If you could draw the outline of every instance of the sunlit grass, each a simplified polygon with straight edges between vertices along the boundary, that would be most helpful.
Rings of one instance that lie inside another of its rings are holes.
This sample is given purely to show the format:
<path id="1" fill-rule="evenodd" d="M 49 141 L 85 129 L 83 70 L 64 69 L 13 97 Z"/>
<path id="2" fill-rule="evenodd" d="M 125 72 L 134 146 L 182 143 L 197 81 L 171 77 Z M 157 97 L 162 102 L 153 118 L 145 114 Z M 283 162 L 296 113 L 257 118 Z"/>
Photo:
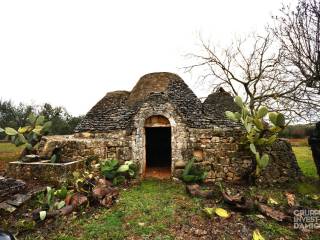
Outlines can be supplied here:
<path id="1" fill-rule="evenodd" d="M 293 147 L 293 150 L 297 158 L 298 163 L 304 175 L 310 177 L 318 177 L 315 164 L 312 157 L 312 153 L 310 147 L 304 146 L 300 146 L 302 147 Z"/>

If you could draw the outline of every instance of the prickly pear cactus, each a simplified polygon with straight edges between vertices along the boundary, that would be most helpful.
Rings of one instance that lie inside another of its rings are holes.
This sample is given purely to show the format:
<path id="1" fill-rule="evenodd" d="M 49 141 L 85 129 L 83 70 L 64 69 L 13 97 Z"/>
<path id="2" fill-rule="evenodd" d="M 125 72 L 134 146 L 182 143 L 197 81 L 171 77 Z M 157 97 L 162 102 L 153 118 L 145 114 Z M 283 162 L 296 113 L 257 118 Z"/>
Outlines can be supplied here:
<path id="1" fill-rule="evenodd" d="M 7 136 L 7 137 L 11 142 L 17 146 L 25 145 L 25 150 L 24 150 L 22 155 L 24 155 L 29 154 L 34 152 L 42 136 L 47 134 L 48 133 L 50 128 L 51 128 L 51 122 L 49 121 L 45 121 L 45 117 L 41 115 L 39 116 L 35 116 L 34 114 L 30 114 L 28 118 L 28 125 L 23 127 L 19 127 L 18 131 L 14 129 L 9 127 L 3 128 L 5 129 L 0 128 L 0 132 L 4 132 Z"/>
<path id="2" fill-rule="evenodd" d="M 256 164 L 255 175 L 258 176 L 263 169 L 268 165 L 269 161 L 269 155 L 265 147 L 273 144 L 277 140 L 279 132 L 283 130 L 286 126 L 284 114 L 275 112 L 271 112 L 265 107 L 261 107 L 256 110 L 250 110 L 240 97 L 236 96 L 234 100 L 237 105 L 241 108 L 241 112 L 234 112 L 226 111 L 226 117 L 235 122 L 240 122 L 244 127 L 246 131 L 246 134 L 242 143 L 248 145 L 250 150 L 255 156 Z"/>

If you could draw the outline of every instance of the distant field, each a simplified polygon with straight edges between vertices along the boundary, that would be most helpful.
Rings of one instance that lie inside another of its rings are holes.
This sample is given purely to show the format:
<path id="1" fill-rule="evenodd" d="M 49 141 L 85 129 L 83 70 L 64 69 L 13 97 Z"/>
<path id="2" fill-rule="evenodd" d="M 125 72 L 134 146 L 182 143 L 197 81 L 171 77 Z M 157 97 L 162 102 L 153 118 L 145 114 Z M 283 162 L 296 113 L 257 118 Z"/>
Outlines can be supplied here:
<path id="1" fill-rule="evenodd" d="M 298 163 L 301 169 L 305 176 L 313 177 L 317 177 L 317 173 L 315 165 L 312 157 L 312 153 L 310 147 L 304 146 L 300 146 L 302 147 L 293 147 L 293 150 L 297 158 Z"/>
<path id="2" fill-rule="evenodd" d="M 7 163 L 13 161 L 17 160 L 22 150 L 22 147 L 17 147 L 13 144 L 9 143 L 0 142 L 0 170 L 4 170 L 5 167 Z"/>
<path id="3" fill-rule="evenodd" d="M 291 144 L 292 146 L 296 146 L 300 147 L 304 146 L 308 146 L 308 139 L 306 138 L 302 139 L 287 139 Z"/>

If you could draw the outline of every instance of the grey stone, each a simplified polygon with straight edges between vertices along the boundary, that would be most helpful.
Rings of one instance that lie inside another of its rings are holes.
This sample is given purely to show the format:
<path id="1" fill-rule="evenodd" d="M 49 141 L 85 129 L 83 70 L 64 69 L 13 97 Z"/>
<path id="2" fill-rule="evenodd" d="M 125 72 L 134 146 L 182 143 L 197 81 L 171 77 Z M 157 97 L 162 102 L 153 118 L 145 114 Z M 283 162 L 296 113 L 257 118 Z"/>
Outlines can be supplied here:
<path id="1" fill-rule="evenodd" d="M 18 207 L 25 203 L 27 201 L 31 199 L 31 196 L 27 194 L 15 194 L 13 197 L 6 201 L 6 203 L 7 203 L 13 206 Z"/>
<path id="2" fill-rule="evenodd" d="M 13 206 L 8 204 L 8 203 L 5 202 L 1 202 L 0 205 L 0 210 L 2 210 L 10 213 L 14 212 L 17 208 Z"/>

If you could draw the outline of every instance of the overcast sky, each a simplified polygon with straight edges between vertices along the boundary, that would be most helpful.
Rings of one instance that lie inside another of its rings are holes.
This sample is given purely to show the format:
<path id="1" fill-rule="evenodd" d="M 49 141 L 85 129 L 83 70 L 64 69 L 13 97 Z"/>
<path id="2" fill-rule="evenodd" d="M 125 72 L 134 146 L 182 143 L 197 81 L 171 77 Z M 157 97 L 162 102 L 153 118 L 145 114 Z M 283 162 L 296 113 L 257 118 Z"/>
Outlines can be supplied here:
<path id="1" fill-rule="evenodd" d="M 200 97 L 207 96 L 209 89 L 204 90 L 194 85 L 198 76 L 184 73 L 182 67 L 187 64 L 185 54 L 197 51 L 199 46 L 199 33 L 205 39 L 221 45 L 225 44 L 237 35 L 262 30 L 267 23 L 271 21 L 271 14 L 277 12 L 283 0 L 196 0 L 192 1 L 182 0 L 168 0 L 154 1 L 150 0 L 106 1 L 47 1 L 43 0 L 35 1 L 11 1 L 0 0 L 0 99 L 5 100 L 12 100 L 16 103 L 20 102 L 40 104 L 48 102 L 56 106 L 61 105 L 74 115 L 84 114 L 109 91 L 120 90 L 131 90 L 139 78 L 146 73 L 161 71 L 167 71 L 179 74 L 195 92 Z"/>

